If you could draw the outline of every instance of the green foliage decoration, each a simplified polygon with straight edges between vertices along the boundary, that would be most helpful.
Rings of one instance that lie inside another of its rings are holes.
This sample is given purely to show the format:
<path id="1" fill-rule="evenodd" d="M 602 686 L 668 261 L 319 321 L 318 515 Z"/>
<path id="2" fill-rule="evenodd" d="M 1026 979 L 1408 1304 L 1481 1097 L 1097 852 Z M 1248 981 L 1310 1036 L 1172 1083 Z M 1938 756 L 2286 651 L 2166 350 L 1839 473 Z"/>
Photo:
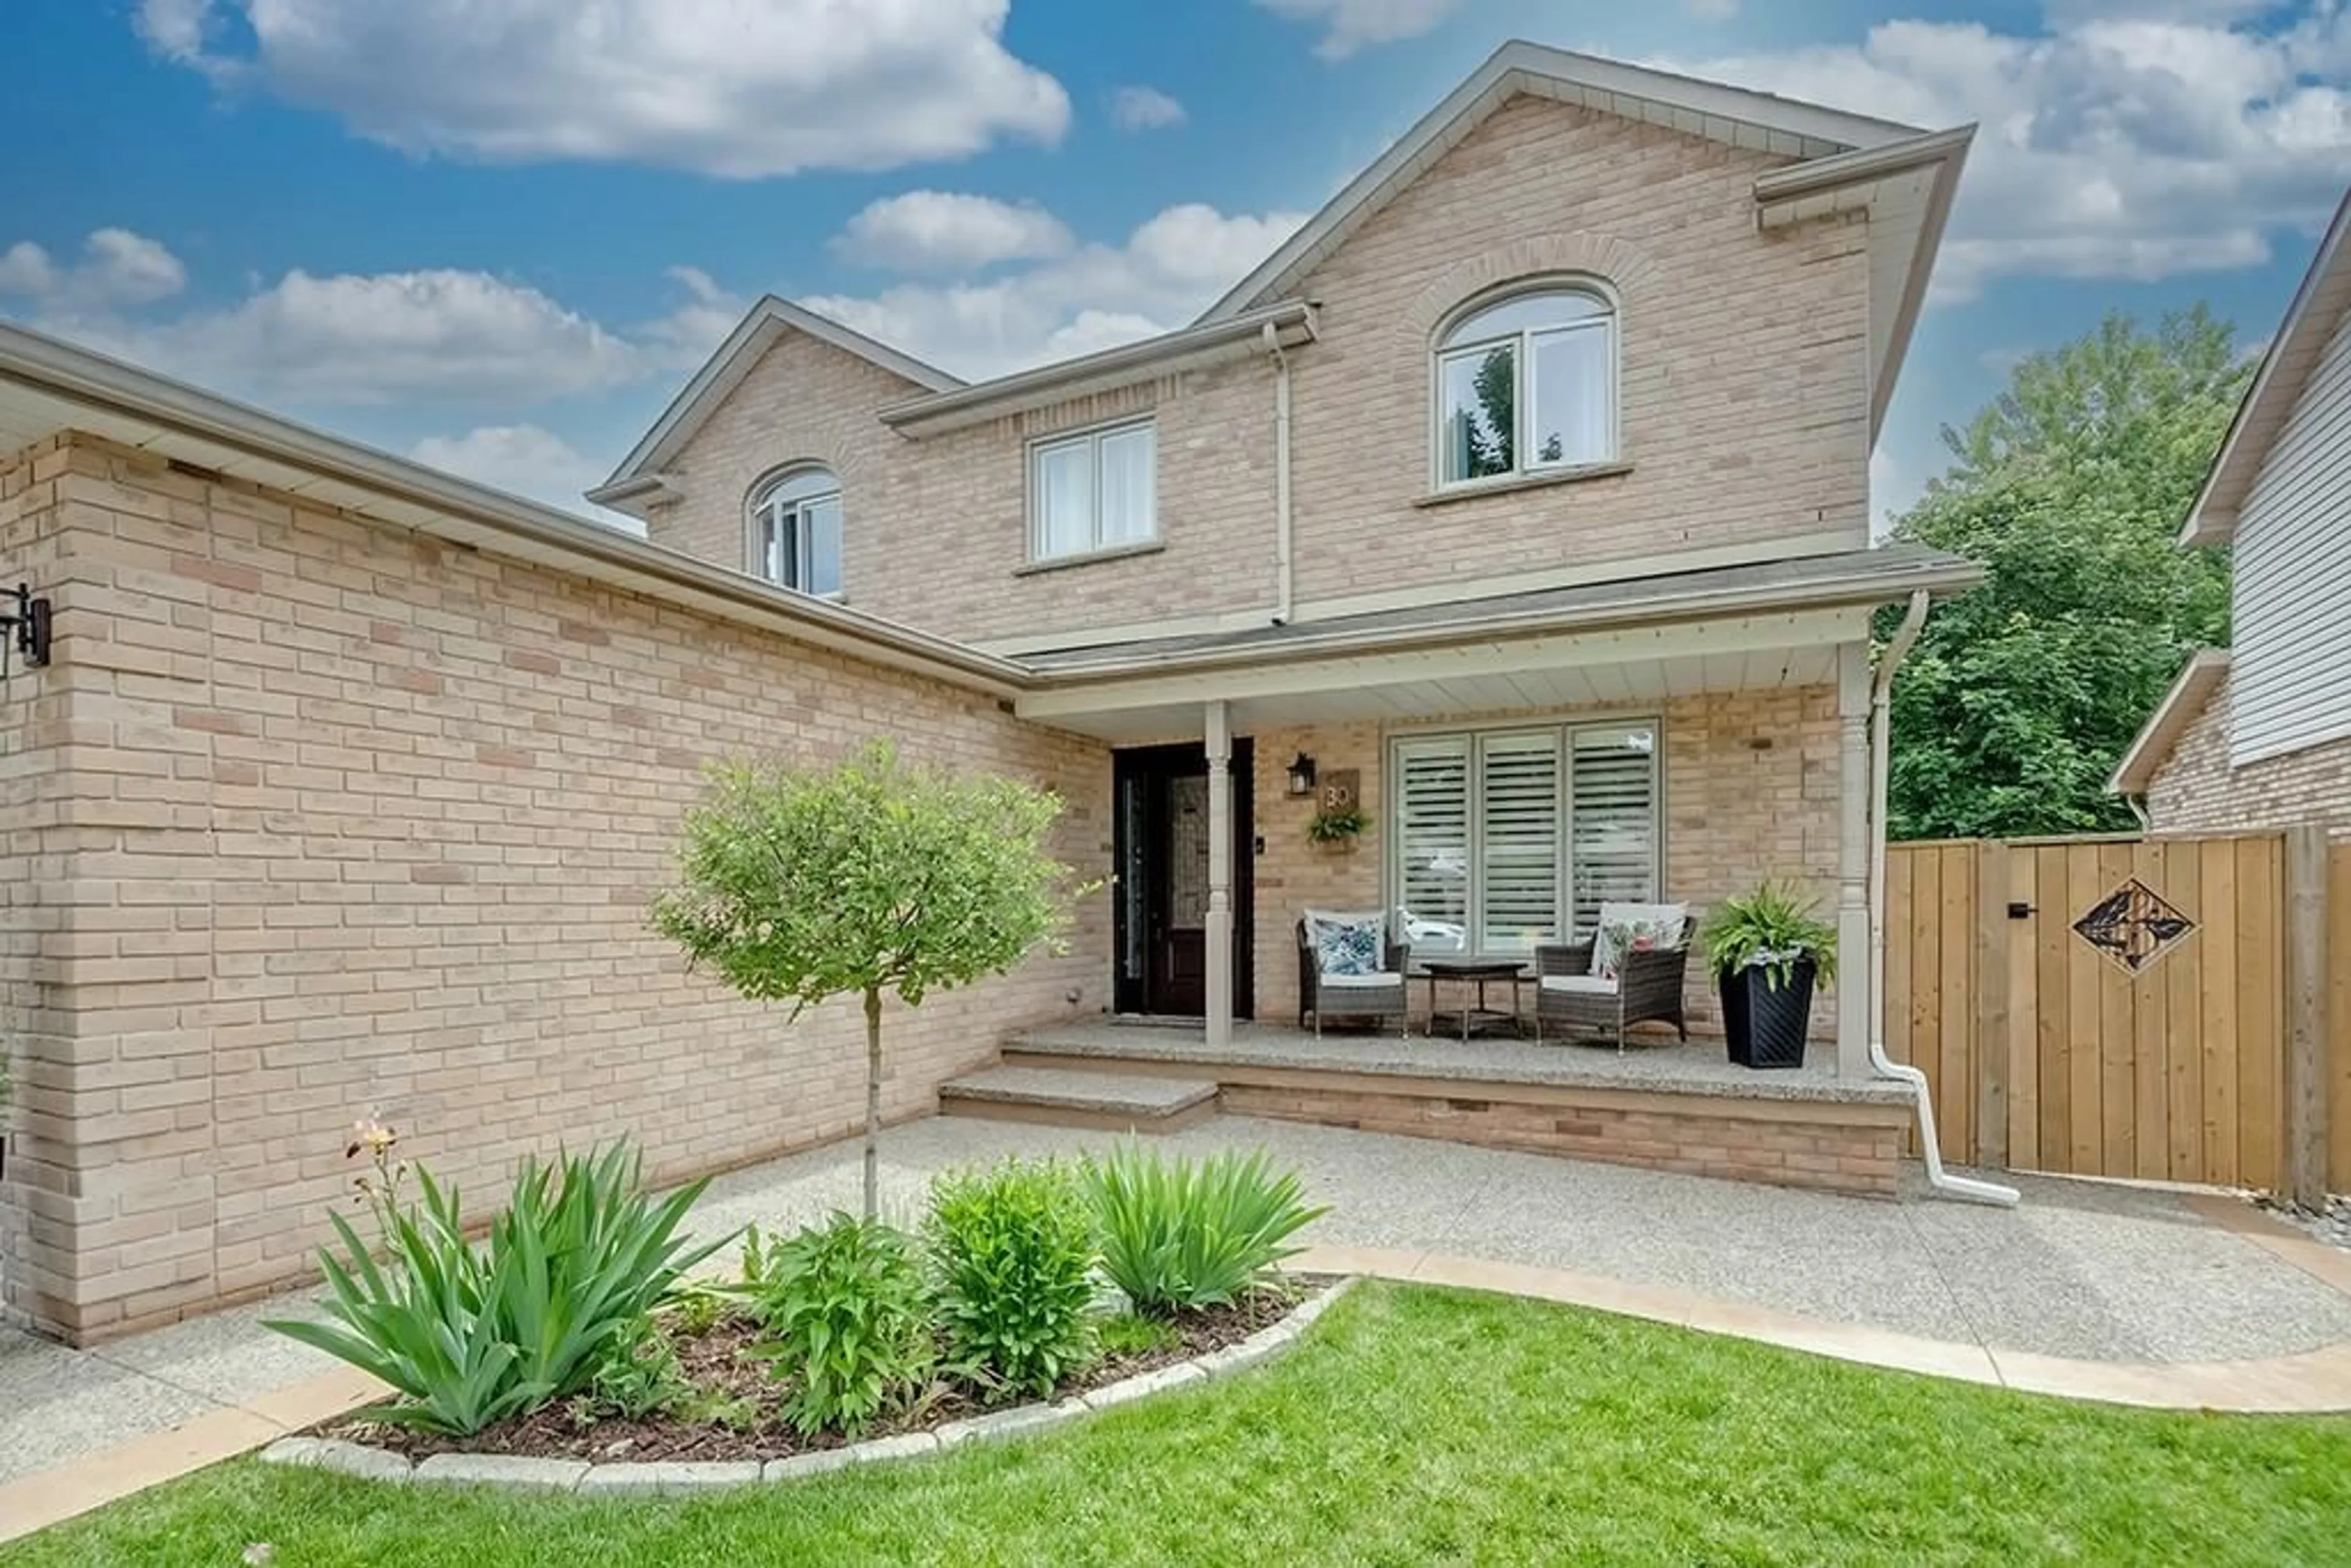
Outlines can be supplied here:
<path id="1" fill-rule="evenodd" d="M 751 1285 L 753 1312 L 768 1337 L 761 1352 L 789 1385 L 783 1414 L 804 1435 L 831 1429 L 855 1437 L 879 1416 L 913 1408 L 929 1385 L 937 1357 L 928 1295 L 915 1248 L 904 1233 L 878 1221 L 838 1212 L 828 1221 L 762 1249 L 762 1277 Z"/>
<path id="2" fill-rule="evenodd" d="M 1797 959 L 1810 956 L 1820 985 L 1833 985 L 1837 972 L 1837 933 L 1834 926 L 1815 917 L 1819 900 L 1787 883 L 1767 879 L 1748 894 L 1727 898 L 1703 924 L 1700 935 L 1706 963 L 1719 977 L 1761 967 L 1771 990 L 1782 989 L 1792 978 Z"/>
<path id="3" fill-rule="evenodd" d="M 1265 1152 L 1222 1151 L 1201 1160 L 1166 1155 L 1130 1141 L 1087 1163 L 1084 1173 L 1101 1228 L 1104 1270 L 1137 1312 L 1161 1316 L 1234 1301 L 1268 1281 L 1277 1264 L 1301 1250 L 1288 1239 L 1328 1209 L 1308 1205 L 1296 1173 L 1276 1170 Z"/>
<path id="4" fill-rule="evenodd" d="M 933 1206 L 925 1234 L 950 1364 L 994 1400 L 1025 1394 L 1043 1398 L 1092 1358 L 1093 1343 L 1091 1317 L 1097 1252 L 1092 1209 L 1072 1170 L 1054 1163 L 1008 1161 L 988 1170 L 943 1174 L 931 1185 Z"/>

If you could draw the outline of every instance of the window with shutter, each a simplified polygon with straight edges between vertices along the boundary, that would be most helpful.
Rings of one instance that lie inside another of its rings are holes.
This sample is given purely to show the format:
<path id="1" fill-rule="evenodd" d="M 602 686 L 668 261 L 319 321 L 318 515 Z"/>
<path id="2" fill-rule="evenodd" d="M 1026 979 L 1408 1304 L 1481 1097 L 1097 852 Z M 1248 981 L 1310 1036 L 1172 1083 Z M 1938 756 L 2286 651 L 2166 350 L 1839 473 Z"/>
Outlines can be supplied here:
<path id="1" fill-rule="evenodd" d="M 1599 905 L 1604 902 L 1654 902 L 1657 896 L 1657 846 L 1656 730 L 1651 724 L 1582 727 L 1571 732 L 1573 925 L 1577 936 L 1588 935 L 1596 928 Z"/>
<path id="2" fill-rule="evenodd" d="M 1558 733 L 1555 729 L 1529 734 L 1490 734 L 1479 737 L 1479 946 L 1482 951 L 1503 955 L 1530 954 L 1538 943 L 1552 940 L 1559 925 L 1561 800 Z"/>
<path id="3" fill-rule="evenodd" d="M 1415 951 L 1423 955 L 1458 953 L 1520 956 L 1541 943 L 1591 935 L 1603 902 L 1654 902 L 1659 895 L 1660 796 L 1657 726 L 1650 720 L 1410 737 L 1392 748 L 1391 795 L 1395 813 L 1392 890 Z"/>
<path id="4" fill-rule="evenodd" d="M 1406 940 L 1421 955 L 1468 951 L 1469 883 L 1469 747 L 1466 738 L 1399 743 L 1395 754 L 1395 869 L 1398 905 Z"/>

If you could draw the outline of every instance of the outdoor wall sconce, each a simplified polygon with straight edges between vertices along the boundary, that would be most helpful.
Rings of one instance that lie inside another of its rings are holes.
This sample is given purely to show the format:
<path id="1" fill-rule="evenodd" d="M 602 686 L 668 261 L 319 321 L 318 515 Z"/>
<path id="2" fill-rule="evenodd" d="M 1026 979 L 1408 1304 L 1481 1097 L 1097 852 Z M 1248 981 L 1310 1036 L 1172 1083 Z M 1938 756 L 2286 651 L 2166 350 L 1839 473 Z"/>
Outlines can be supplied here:
<path id="1" fill-rule="evenodd" d="M 51 641 L 51 601 L 47 596 L 34 597 L 27 584 L 19 582 L 11 594 L 0 594 L 0 605 L 7 611 L 0 616 L 0 678 L 5 678 L 8 653 L 13 652 L 27 668 L 42 667 L 49 663 Z"/>
<path id="2" fill-rule="evenodd" d="M 1313 793 L 1316 779 L 1316 766 L 1313 758 L 1301 750 L 1288 769 L 1287 779 L 1288 794 L 1293 798 L 1303 798 Z"/>

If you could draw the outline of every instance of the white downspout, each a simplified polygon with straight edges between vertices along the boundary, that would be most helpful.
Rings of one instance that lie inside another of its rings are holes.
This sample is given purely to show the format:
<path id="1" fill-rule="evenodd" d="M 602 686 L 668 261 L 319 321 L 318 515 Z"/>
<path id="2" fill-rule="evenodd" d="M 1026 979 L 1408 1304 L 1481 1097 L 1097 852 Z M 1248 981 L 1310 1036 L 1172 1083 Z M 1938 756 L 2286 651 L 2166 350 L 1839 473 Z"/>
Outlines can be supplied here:
<path id="1" fill-rule="evenodd" d="M 1262 340 L 1276 367 L 1274 419 L 1277 601 L 1271 622 L 1277 625 L 1287 624 L 1292 618 L 1294 591 L 1291 483 L 1291 369 L 1274 323 L 1267 322 L 1262 329 Z"/>
<path id="2" fill-rule="evenodd" d="M 1886 945 L 1886 785 L 1890 692 L 1895 674 L 1918 636 L 1929 606 L 1929 593 L 1920 590 L 1912 595 L 1907 612 L 1878 664 L 1871 706 L 1871 798 L 1869 998 L 1871 1026 L 1868 1051 L 1871 1067 L 1879 1076 L 1902 1082 L 1912 1089 L 1917 1107 L 1924 1160 L 1929 1185 L 1938 1192 L 2001 1207 L 2016 1207 L 2022 1195 L 2014 1187 L 1948 1174 L 1942 1166 L 1927 1078 L 1917 1067 L 1893 1061 L 1886 1053 L 1884 1036 L 1884 984 Z"/>

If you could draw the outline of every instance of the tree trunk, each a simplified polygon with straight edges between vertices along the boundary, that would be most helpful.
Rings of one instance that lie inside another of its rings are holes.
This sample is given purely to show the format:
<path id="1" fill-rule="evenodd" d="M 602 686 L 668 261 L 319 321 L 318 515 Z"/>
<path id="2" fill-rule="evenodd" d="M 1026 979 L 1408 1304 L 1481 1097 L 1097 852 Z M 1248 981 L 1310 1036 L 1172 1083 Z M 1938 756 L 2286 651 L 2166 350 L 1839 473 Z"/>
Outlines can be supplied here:
<path id="1" fill-rule="evenodd" d="M 868 1058 L 866 1115 L 862 1165 L 864 1217 L 869 1223 L 878 1218 L 878 1134 L 880 1127 L 883 1073 L 881 1034 L 881 994 L 878 988 L 868 988 L 864 999 Z"/>

